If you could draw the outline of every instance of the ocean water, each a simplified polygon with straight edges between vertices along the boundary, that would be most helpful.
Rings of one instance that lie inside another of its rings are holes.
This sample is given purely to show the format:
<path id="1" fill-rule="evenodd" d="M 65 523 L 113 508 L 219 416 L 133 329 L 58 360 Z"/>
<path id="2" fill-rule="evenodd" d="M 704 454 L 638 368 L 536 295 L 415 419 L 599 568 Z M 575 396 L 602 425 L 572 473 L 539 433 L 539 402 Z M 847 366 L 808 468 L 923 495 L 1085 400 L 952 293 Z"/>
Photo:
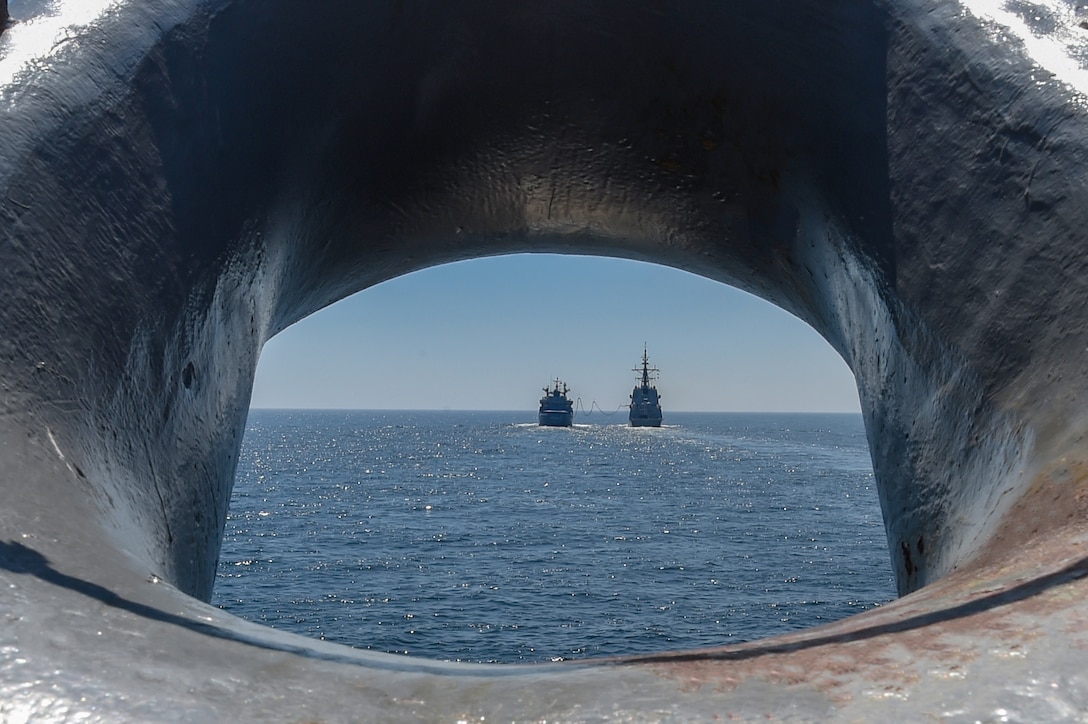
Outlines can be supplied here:
<path id="1" fill-rule="evenodd" d="M 861 415 L 668 413 L 663 428 L 628 428 L 622 415 L 577 415 L 575 428 L 540 428 L 533 412 L 252 411 L 245 434 L 212 603 L 243 618 L 309 636 L 358 647 L 435 659 L 483 662 L 528 662 L 656 652 L 747 641 L 840 619 L 894 599 L 895 590 Z"/>

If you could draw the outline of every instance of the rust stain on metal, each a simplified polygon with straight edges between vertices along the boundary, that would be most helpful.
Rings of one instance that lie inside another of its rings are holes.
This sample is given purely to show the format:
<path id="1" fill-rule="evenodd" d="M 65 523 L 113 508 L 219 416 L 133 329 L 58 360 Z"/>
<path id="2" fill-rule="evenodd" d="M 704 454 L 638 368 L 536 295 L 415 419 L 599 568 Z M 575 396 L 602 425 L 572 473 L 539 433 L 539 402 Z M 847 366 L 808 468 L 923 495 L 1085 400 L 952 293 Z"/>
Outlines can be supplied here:
<path id="1" fill-rule="evenodd" d="M 1057 549 L 1064 549 L 1078 537 L 1076 529 L 1088 516 L 1088 461 L 1071 456 L 1061 457 L 1037 474 L 1025 493 L 1004 517 L 996 533 L 972 561 L 972 566 L 1010 563 L 1020 559 L 1026 549 L 1046 548 L 1049 552 L 1043 554 L 1043 561 Z"/>

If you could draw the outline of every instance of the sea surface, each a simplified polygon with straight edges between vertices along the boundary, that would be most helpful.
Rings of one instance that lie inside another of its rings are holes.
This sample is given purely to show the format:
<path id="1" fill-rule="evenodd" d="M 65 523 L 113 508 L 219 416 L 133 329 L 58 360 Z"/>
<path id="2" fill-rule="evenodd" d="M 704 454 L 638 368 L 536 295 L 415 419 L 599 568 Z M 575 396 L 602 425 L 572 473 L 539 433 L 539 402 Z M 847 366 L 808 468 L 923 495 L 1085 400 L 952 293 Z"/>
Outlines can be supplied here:
<path id="1" fill-rule="evenodd" d="M 309 636 L 358 647 L 435 659 L 483 662 L 530 662 L 654 652 L 734 643 L 784 633 L 847 617 L 895 598 L 895 588 L 860 414 L 668 413 L 663 428 L 627 428 L 623 415 L 578 414 L 574 428 L 540 428 L 529 412 L 251 411 L 245 434 L 212 603 L 243 618 Z"/>

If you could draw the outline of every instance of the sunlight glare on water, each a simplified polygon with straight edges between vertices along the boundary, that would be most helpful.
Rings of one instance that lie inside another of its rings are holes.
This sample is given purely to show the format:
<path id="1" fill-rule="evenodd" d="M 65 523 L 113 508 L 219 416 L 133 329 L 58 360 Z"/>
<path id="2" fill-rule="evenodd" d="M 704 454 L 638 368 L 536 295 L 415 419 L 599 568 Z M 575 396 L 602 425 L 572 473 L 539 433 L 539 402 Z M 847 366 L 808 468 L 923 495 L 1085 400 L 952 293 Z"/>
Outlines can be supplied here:
<path id="1" fill-rule="evenodd" d="M 630 428 L 598 413 L 572 429 L 539 427 L 522 413 L 259 411 L 250 414 L 213 602 L 238 615 L 282 629 L 360 647 L 437 659 L 498 662 L 539 661 L 674 650 L 745 641 L 836 620 L 892 599 L 895 593 L 860 415 L 671 414 L 662 429 Z"/>

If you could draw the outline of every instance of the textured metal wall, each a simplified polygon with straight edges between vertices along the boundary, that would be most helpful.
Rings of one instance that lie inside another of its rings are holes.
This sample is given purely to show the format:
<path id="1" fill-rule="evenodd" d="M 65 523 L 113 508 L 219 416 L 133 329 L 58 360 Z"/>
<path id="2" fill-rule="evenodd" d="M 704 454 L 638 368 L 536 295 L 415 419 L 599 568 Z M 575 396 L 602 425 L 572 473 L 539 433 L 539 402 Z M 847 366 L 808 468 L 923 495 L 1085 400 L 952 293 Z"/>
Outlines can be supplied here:
<path id="1" fill-rule="evenodd" d="M 1088 702 L 1085 678 L 1085 415 L 1088 352 L 1084 69 L 1088 43 L 1074 8 L 1064 3 L 842 2 L 325 2 L 304 8 L 282 0 L 91 0 L 27 3 L 0 39 L 0 584 L 9 592 L 0 603 L 0 715 L 10 718 L 197 719 L 663 719 L 711 716 L 1056 718 L 1081 716 Z M 618 255 L 676 266 L 756 293 L 805 319 L 842 354 L 857 378 L 901 601 L 844 622 L 775 640 L 702 652 L 555 667 L 469 667 L 355 652 L 261 629 L 207 608 L 257 356 L 263 343 L 282 328 L 357 290 L 435 263 L 524 250 Z"/>

